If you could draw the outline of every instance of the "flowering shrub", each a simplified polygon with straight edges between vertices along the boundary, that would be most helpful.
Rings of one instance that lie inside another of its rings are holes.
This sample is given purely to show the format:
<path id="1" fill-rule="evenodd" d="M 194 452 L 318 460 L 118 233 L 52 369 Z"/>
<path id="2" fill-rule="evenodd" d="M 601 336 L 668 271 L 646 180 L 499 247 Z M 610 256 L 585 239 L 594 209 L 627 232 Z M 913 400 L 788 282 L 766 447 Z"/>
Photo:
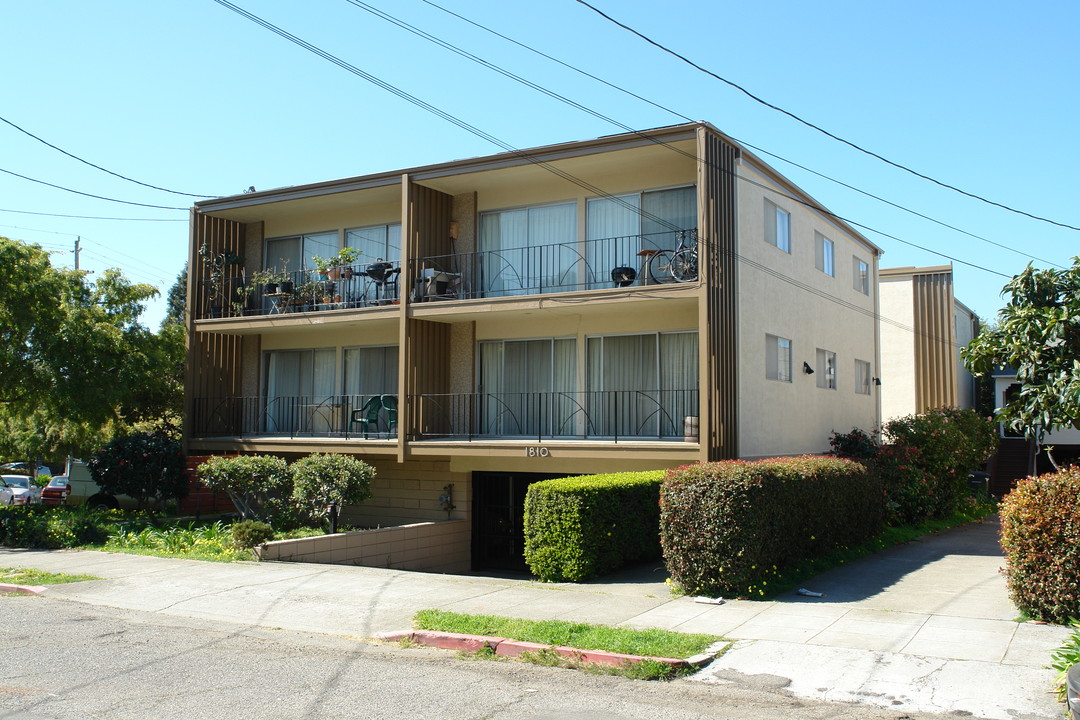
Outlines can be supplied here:
<path id="1" fill-rule="evenodd" d="M 1065 624 L 1080 615 L 1080 534 L 1080 468 L 1071 467 L 1059 472 L 1021 480 L 1000 504 L 1001 544 L 1005 554 L 1006 565 L 1003 571 L 1011 599 L 1018 608 L 1036 619 Z"/>
<path id="2" fill-rule="evenodd" d="M 627 472 L 546 480 L 531 484 L 527 491 L 525 505 L 525 558 L 533 574 L 544 580 L 579 582 L 619 568 L 630 563 L 660 556 L 658 499 L 664 471 Z"/>
<path id="3" fill-rule="evenodd" d="M 184 459 L 179 442 L 162 433 L 134 433 L 113 440 L 100 450 L 86 464 L 94 480 L 103 491 L 113 495 L 123 494 L 135 498 L 142 509 L 149 502 L 159 502 L 186 497 L 188 484 L 184 471 Z"/>
<path id="4" fill-rule="evenodd" d="M 662 486 L 660 500 L 660 523 L 663 552 L 671 578 L 685 592 L 694 594 L 754 596 L 765 595 L 769 579 L 793 563 L 860 542 L 880 532 L 882 520 L 882 490 L 879 476 L 858 462 L 838 458 L 808 456 L 757 461 L 724 461 L 687 466 L 670 471 Z"/>

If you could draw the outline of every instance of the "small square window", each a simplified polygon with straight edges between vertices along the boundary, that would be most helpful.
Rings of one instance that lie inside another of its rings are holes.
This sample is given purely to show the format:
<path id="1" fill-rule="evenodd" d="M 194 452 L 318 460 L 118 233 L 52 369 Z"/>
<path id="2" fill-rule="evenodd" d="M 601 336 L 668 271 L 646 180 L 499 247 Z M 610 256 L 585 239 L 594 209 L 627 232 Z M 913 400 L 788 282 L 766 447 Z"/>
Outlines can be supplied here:
<path id="1" fill-rule="evenodd" d="M 834 242 L 819 233 L 815 233 L 815 265 L 817 269 L 830 276 L 835 276 Z"/>
<path id="2" fill-rule="evenodd" d="M 871 395 L 871 366 L 869 362 L 855 359 L 855 394 Z"/>
<path id="3" fill-rule="evenodd" d="M 791 253 L 790 238 L 790 214 L 770 201 L 765 200 L 765 240 L 770 244 L 787 253 Z"/>
<path id="4" fill-rule="evenodd" d="M 816 381 L 817 387 L 827 389 L 837 389 L 836 353 L 819 348 L 817 350 Z"/>
<path id="5" fill-rule="evenodd" d="M 870 295 L 870 279 L 869 266 L 867 263 L 856 256 L 853 256 L 853 286 L 855 290 L 866 295 Z"/>
<path id="6" fill-rule="evenodd" d="M 766 334 L 766 378 L 786 382 L 791 382 L 792 378 L 791 368 L 792 346 L 790 339 Z"/>

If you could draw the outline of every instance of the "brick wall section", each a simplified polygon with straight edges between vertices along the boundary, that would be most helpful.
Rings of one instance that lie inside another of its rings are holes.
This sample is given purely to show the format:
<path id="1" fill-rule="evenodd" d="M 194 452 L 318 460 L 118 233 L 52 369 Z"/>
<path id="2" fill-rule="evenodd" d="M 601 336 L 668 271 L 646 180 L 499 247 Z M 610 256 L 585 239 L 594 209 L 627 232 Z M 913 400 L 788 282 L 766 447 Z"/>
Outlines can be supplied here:
<path id="1" fill-rule="evenodd" d="M 468 522 L 464 520 L 444 520 L 436 522 L 418 523 L 401 526 L 266 543 L 255 549 L 259 559 L 265 561 L 286 561 L 352 565 L 432 572 L 460 572 L 470 569 L 470 535 Z"/>
<path id="2" fill-rule="evenodd" d="M 187 515 L 214 514 L 236 512 L 235 507 L 227 495 L 213 492 L 199 481 L 195 473 L 195 469 L 198 465 L 207 460 L 209 456 L 188 456 L 185 460 L 185 473 L 188 478 L 188 496 L 179 502 L 179 513 Z"/>

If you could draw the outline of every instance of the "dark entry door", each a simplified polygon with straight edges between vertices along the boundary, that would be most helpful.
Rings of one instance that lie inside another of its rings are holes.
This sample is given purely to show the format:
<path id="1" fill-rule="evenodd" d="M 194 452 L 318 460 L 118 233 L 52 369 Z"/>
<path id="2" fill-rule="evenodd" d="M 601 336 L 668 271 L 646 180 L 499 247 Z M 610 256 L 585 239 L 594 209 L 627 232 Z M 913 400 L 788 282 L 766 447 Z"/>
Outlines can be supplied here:
<path id="1" fill-rule="evenodd" d="M 526 491 L 531 483 L 541 480 L 567 476 L 567 474 L 474 472 L 473 477 L 473 528 L 472 549 L 473 569 L 528 571 L 523 555 L 524 549 L 523 517 Z"/>

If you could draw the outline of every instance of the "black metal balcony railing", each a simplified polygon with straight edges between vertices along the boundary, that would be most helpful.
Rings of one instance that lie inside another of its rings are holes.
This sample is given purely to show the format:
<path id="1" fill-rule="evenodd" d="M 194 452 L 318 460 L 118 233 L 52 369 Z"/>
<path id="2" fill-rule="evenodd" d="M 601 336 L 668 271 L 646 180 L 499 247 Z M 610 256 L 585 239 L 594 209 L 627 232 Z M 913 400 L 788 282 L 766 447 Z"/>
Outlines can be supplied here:
<path id="1" fill-rule="evenodd" d="M 374 395 L 292 396 L 219 398 L 195 398 L 190 433 L 195 437 L 250 437 L 254 436 L 303 437 L 329 437 L 383 439 L 397 437 L 397 400 L 394 394 Z"/>
<path id="2" fill-rule="evenodd" d="M 414 281 L 416 299 L 459 299 L 506 296 L 618 287 L 653 285 L 673 282 L 673 277 L 666 264 L 674 251 L 682 249 L 692 253 L 696 252 L 696 230 L 687 230 L 545 245 L 426 257 L 421 260 L 423 277 Z M 682 280 L 697 280 L 696 255 L 691 276 L 682 276 Z M 651 257 L 660 254 L 657 260 L 650 263 Z"/>
<path id="3" fill-rule="evenodd" d="M 488 439 L 527 439 L 531 440 L 568 439 L 619 441 L 651 439 L 660 440 L 686 440 L 689 434 L 696 440 L 699 411 L 699 394 L 697 390 L 635 390 L 631 391 L 586 391 L 564 392 L 428 394 L 409 396 L 410 409 L 417 431 L 415 439 L 483 440 Z"/>
<path id="4" fill-rule="evenodd" d="M 200 317 L 231 317 L 317 311 L 389 305 L 399 302 L 399 282 L 400 266 L 396 263 L 378 262 L 335 268 L 325 274 L 314 271 L 298 271 L 285 274 L 277 282 L 267 283 L 251 281 L 242 276 L 224 279 L 218 287 L 209 282 L 205 283 L 204 294 L 206 306 Z"/>
<path id="5" fill-rule="evenodd" d="M 632 440 L 696 440 L 699 399 L 698 390 L 426 394 L 408 397 L 413 427 L 417 428 L 409 440 L 466 440 L 521 439 L 528 440 L 573 439 L 616 442 Z M 369 396 L 296 396 L 284 397 L 196 398 L 190 430 L 193 437 L 334 437 L 346 439 L 384 439 L 397 437 L 397 397 L 389 394 Z"/>

